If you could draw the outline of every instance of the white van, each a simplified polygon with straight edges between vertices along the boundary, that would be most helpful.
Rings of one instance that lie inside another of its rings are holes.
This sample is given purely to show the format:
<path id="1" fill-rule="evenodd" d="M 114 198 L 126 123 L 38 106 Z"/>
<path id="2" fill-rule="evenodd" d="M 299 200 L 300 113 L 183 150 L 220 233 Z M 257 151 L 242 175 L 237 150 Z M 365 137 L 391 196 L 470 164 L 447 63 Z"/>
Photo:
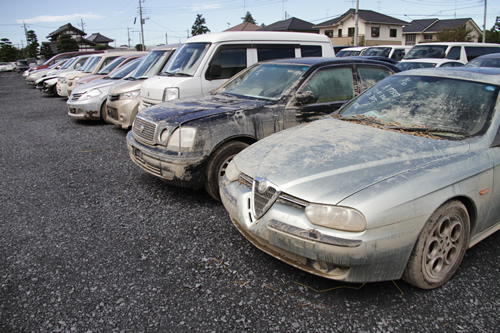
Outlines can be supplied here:
<path id="1" fill-rule="evenodd" d="M 500 44 L 492 43 L 459 42 L 432 42 L 430 43 L 424 43 L 413 46 L 406 54 L 402 61 L 413 59 L 430 58 L 435 58 L 457 60 L 465 64 L 469 61 L 481 55 L 492 53 L 500 53 Z"/>
<path id="2" fill-rule="evenodd" d="M 399 62 L 411 48 L 411 46 L 399 45 L 378 45 L 369 47 L 364 51 L 363 56 L 381 56 L 393 59 Z"/>
<path id="3" fill-rule="evenodd" d="M 141 87 L 141 103 L 139 110 L 166 101 L 184 97 L 204 95 L 216 88 L 240 71 L 259 61 L 283 58 L 318 57 L 335 57 L 333 47 L 327 35 L 291 32 L 245 31 L 238 32 L 227 32 L 198 35 L 190 38 L 183 43 L 174 54 L 161 73 L 146 80 Z"/>

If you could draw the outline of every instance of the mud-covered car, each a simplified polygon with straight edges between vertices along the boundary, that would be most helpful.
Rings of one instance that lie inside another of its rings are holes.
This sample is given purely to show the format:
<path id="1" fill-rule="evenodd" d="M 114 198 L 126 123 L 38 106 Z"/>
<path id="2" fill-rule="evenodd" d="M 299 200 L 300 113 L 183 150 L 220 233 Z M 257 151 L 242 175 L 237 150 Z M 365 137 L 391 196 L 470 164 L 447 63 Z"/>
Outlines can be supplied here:
<path id="1" fill-rule="evenodd" d="M 450 279 L 458 268 L 467 249 L 500 229 L 500 112 L 499 107 L 500 69 L 438 69 L 404 71 L 387 78 L 347 104 L 336 113 L 315 122 L 275 134 L 251 146 L 234 157 L 221 180 L 221 199 L 235 226 L 249 241 L 265 252 L 300 269 L 334 280 L 353 282 L 363 282 L 402 279 L 418 287 L 426 289 L 436 288 Z"/>
<path id="2" fill-rule="evenodd" d="M 132 160 L 145 171 L 162 179 L 169 184 L 196 189 L 204 187 L 213 198 L 219 199 L 219 178 L 228 162 L 237 153 L 256 141 L 281 130 L 318 119 L 338 109 L 346 102 L 375 83 L 399 70 L 391 64 L 366 59 L 350 58 L 297 58 L 258 63 L 239 73 L 208 96 L 169 101 L 139 112 L 127 137 L 128 149 Z"/>

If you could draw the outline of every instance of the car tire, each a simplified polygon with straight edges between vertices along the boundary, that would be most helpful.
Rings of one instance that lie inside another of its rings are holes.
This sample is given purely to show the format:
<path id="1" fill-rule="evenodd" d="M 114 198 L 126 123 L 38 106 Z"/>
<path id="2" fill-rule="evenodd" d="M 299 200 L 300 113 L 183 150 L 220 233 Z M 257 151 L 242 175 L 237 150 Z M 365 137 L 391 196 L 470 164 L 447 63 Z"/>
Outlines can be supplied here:
<path id="1" fill-rule="evenodd" d="M 220 179 L 225 173 L 227 166 L 234 156 L 247 147 L 248 147 L 248 144 L 240 141 L 230 141 L 220 146 L 211 156 L 208 162 L 205 172 L 205 178 L 204 187 L 207 193 L 215 200 L 220 201 L 219 184 Z"/>
<path id="2" fill-rule="evenodd" d="M 458 268 L 463 258 L 469 242 L 470 232 L 470 221 L 468 212 L 466 208 L 460 201 L 455 200 L 446 203 L 437 209 L 429 219 L 425 225 L 413 249 L 402 277 L 405 281 L 417 287 L 424 289 L 431 289 L 439 287 L 448 281 L 454 274 Z"/>
<path id="3" fill-rule="evenodd" d="M 100 111 L 100 116 L 102 121 L 105 122 L 107 121 L 107 101 L 105 100 L 101 106 Z"/>

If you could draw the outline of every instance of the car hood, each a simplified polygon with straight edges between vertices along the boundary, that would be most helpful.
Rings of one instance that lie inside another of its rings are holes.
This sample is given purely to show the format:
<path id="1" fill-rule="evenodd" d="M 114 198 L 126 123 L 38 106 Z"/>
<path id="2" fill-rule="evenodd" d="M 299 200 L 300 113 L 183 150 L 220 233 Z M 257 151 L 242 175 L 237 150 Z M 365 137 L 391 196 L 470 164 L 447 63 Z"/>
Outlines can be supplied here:
<path id="1" fill-rule="evenodd" d="M 453 155 L 465 153 L 469 150 L 469 143 L 462 141 L 441 140 L 411 135 L 347 122 L 328 117 L 312 123 L 296 127 L 271 136 L 249 147 L 236 156 L 234 160 L 240 171 L 252 177 L 264 178 L 279 186 L 282 191 L 307 201 L 322 203 L 338 203 L 349 196 L 368 187 L 416 168 L 425 167 Z"/>
<path id="2" fill-rule="evenodd" d="M 79 93 L 92 90 L 93 89 L 103 89 L 103 88 L 111 86 L 116 83 L 120 81 L 119 80 L 107 79 L 97 79 L 75 87 L 73 91 L 73 93 Z M 108 90 L 107 88 L 106 91 Z"/>
<path id="3" fill-rule="evenodd" d="M 176 126 L 192 120 L 226 112 L 233 113 L 238 110 L 247 110 L 256 108 L 275 103 L 270 101 L 242 98 L 218 94 L 205 96 L 181 99 L 165 102 L 141 111 L 138 116 L 156 123 L 164 122 L 171 126 Z"/>
<path id="4" fill-rule="evenodd" d="M 137 90 L 139 90 L 144 82 L 144 80 L 133 80 L 123 79 L 125 80 L 121 80 L 112 86 L 109 91 L 110 94 L 119 94 Z"/>

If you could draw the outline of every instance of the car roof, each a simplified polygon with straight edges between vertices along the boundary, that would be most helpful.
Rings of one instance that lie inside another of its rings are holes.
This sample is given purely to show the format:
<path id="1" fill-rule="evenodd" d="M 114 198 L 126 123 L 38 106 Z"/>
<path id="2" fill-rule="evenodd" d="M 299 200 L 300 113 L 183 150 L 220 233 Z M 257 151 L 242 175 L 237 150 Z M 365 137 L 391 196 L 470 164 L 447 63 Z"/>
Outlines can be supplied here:
<path id="1" fill-rule="evenodd" d="M 209 42 L 213 43 L 235 41 L 269 41 L 292 42 L 324 42 L 331 43 L 326 35 L 311 33 L 292 32 L 272 31 L 229 31 L 225 32 L 220 32 L 196 35 L 189 38 L 184 43 L 205 42 Z"/>
<path id="2" fill-rule="evenodd" d="M 406 76 L 410 75 L 415 76 L 431 76 L 474 81 L 492 84 L 496 85 L 500 85 L 500 68 L 476 67 L 447 67 L 443 68 L 440 67 L 436 68 L 413 69 L 394 74 L 399 76 L 401 75 Z"/>
<path id="3" fill-rule="evenodd" d="M 278 63 L 299 64 L 311 66 L 316 65 L 318 66 L 334 64 L 353 63 L 368 63 L 389 65 L 389 66 L 393 67 L 390 63 L 382 61 L 372 59 L 368 57 L 349 56 L 347 57 L 312 57 L 294 58 L 278 59 L 266 61 L 264 62 L 269 63 Z"/>
<path id="4" fill-rule="evenodd" d="M 440 64 L 448 62 L 452 62 L 463 63 L 457 60 L 444 58 L 418 58 L 414 59 L 407 59 L 401 62 L 406 63 L 433 63 Z"/>

